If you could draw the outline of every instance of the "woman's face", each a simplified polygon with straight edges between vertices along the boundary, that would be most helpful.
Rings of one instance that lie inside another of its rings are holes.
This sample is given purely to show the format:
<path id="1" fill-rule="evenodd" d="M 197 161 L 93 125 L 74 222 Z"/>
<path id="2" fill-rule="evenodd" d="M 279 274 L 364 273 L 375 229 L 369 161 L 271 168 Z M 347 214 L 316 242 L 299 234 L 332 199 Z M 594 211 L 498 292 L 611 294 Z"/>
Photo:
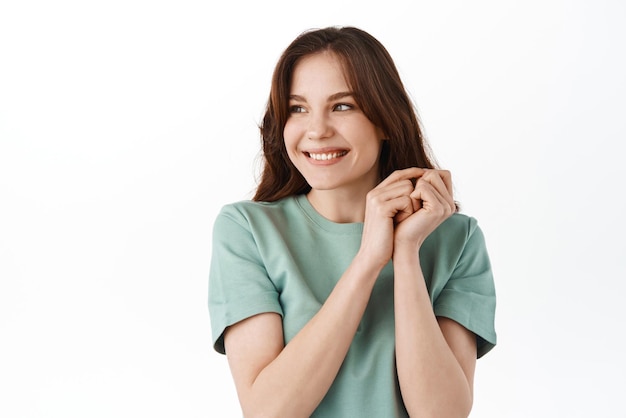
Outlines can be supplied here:
<path id="1" fill-rule="evenodd" d="M 347 191 L 366 192 L 370 190 L 379 182 L 378 173 L 378 164 L 382 143 L 383 133 L 366 117 L 357 104 L 345 78 L 341 63 L 332 52 L 321 52 L 302 58 L 294 70 L 290 92 L 289 106 L 290 114 L 284 129 L 285 145 L 290 159 L 309 184 L 315 190 L 330 190 L 341 189 Z"/>

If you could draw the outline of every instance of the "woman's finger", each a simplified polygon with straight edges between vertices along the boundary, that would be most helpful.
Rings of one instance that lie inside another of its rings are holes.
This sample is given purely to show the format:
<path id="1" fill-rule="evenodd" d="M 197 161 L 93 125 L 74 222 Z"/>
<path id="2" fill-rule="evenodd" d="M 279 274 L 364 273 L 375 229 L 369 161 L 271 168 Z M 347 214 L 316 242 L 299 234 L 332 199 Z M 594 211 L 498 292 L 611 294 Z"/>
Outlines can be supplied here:
<path id="1" fill-rule="evenodd" d="M 423 208 L 429 211 L 437 212 L 441 212 L 442 215 L 448 215 L 454 212 L 454 206 L 452 206 L 446 197 L 442 195 L 436 187 L 426 179 L 421 178 L 417 181 L 415 190 L 411 195 L 412 198 L 421 200 Z"/>
<path id="2" fill-rule="evenodd" d="M 410 216 L 415 212 L 414 208 L 413 199 L 406 195 L 403 195 L 388 201 L 388 203 L 392 209 L 396 211 L 396 212 L 393 218 L 395 224 L 399 223 Z"/>
<path id="3" fill-rule="evenodd" d="M 419 180 L 424 181 L 432 185 L 434 189 L 441 198 L 443 203 L 449 205 L 452 210 L 456 210 L 456 205 L 452 195 L 451 177 L 449 171 L 443 170 L 427 170 L 427 172 L 422 175 Z"/>
<path id="4" fill-rule="evenodd" d="M 398 181 L 414 179 L 418 178 L 423 175 L 426 169 L 416 167 L 408 168 L 407 169 L 397 170 L 392 173 L 380 183 L 377 187 L 384 187 Z"/>
<path id="5" fill-rule="evenodd" d="M 388 218 L 393 218 L 397 222 L 413 214 L 415 210 L 413 202 L 410 196 L 414 189 L 412 182 L 409 180 L 403 180 L 389 185 L 385 187 L 372 190 L 368 193 L 367 202 L 367 212 L 376 217 L 380 216 Z"/>
<path id="6" fill-rule="evenodd" d="M 414 188 L 413 183 L 407 179 L 396 181 L 384 186 L 379 185 L 368 193 L 368 200 L 386 201 L 403 195 L 408 196 L 410 195 Z"/>

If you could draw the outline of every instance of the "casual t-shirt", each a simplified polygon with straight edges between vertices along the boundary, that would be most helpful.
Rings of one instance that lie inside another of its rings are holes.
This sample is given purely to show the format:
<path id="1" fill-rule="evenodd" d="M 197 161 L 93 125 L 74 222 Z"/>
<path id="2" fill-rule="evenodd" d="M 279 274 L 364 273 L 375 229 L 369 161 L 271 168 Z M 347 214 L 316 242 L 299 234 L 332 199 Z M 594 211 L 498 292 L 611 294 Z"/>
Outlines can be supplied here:
<path id="1" fill-rule="evenodd" d="M 227 327 L 259 313 L 274 312 L 282 316 L 284 340 L 286 345 L 319 310 L 359 249 L 363 230 L 363 223 L 335 223 L 321 216 L 311 205 L 305 195 L 296 195 L 272 203 L 244 201 L 224 206 L 214 223 L 212 253 L 209 283 L 209 306 L 214 349 L 224 354 L 223 333 Z M 488 255 L 483 235 L 474 218 L 456 213 L 446 220 L 425 240 L 420 250 L 420 262 L 435 314 L 452 319 L 476 334 L 479 358 L 497 344 L 494 326 L 495 306 L 495 289 Z M 393 267 L 390 261 L 379 275 L 368 304 L 345 359 L 332 386 L 312 416 L 317 417 L 408 417 L 401 398 L 395 365 L 394 313 L 393 306 Z"/>

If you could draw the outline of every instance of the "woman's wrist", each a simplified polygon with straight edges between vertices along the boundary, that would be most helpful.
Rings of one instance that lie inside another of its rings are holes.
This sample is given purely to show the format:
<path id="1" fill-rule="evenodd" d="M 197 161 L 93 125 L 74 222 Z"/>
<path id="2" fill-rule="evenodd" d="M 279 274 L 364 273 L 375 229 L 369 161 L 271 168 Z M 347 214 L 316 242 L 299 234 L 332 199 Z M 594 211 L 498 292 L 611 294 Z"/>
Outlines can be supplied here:
<path id="1" fill-rule="evenodd" d="M 419 260 L 419 251 L 424 240 L 395 240 L 394 243 L 393 259 L 396 260 L 399 258 L 406 259 L 415 259 Z"/>
<path id="2" fill-rule="evenodd" d="M 372 275 L 377 277 L 380 272 L 385 266 L 389 262 L 390 258 L 384 260 L 379 257 L 372 256 L 369 252 L 362 247 L 357 253 L 353 261 L 353 264 L 358 265 L 360 270 L 366 275 Z"/>

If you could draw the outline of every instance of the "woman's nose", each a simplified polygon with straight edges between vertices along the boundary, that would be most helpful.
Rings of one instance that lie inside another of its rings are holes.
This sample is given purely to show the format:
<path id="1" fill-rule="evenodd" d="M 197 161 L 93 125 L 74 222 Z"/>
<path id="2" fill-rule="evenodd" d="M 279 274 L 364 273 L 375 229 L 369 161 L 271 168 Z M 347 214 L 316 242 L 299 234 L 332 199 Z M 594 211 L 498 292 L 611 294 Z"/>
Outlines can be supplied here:
<path id="1" fill-rule="evenodd" d="M 307 131 L 307 138 L 313 140 L 318 139 L 322 139 L 326 138 L 330 136 L 332 132 L 332 128 L 330 122 L 328 118 L 325 114 L 321 114 L 311 114 L 309 121 L 309 125 Z"/>

